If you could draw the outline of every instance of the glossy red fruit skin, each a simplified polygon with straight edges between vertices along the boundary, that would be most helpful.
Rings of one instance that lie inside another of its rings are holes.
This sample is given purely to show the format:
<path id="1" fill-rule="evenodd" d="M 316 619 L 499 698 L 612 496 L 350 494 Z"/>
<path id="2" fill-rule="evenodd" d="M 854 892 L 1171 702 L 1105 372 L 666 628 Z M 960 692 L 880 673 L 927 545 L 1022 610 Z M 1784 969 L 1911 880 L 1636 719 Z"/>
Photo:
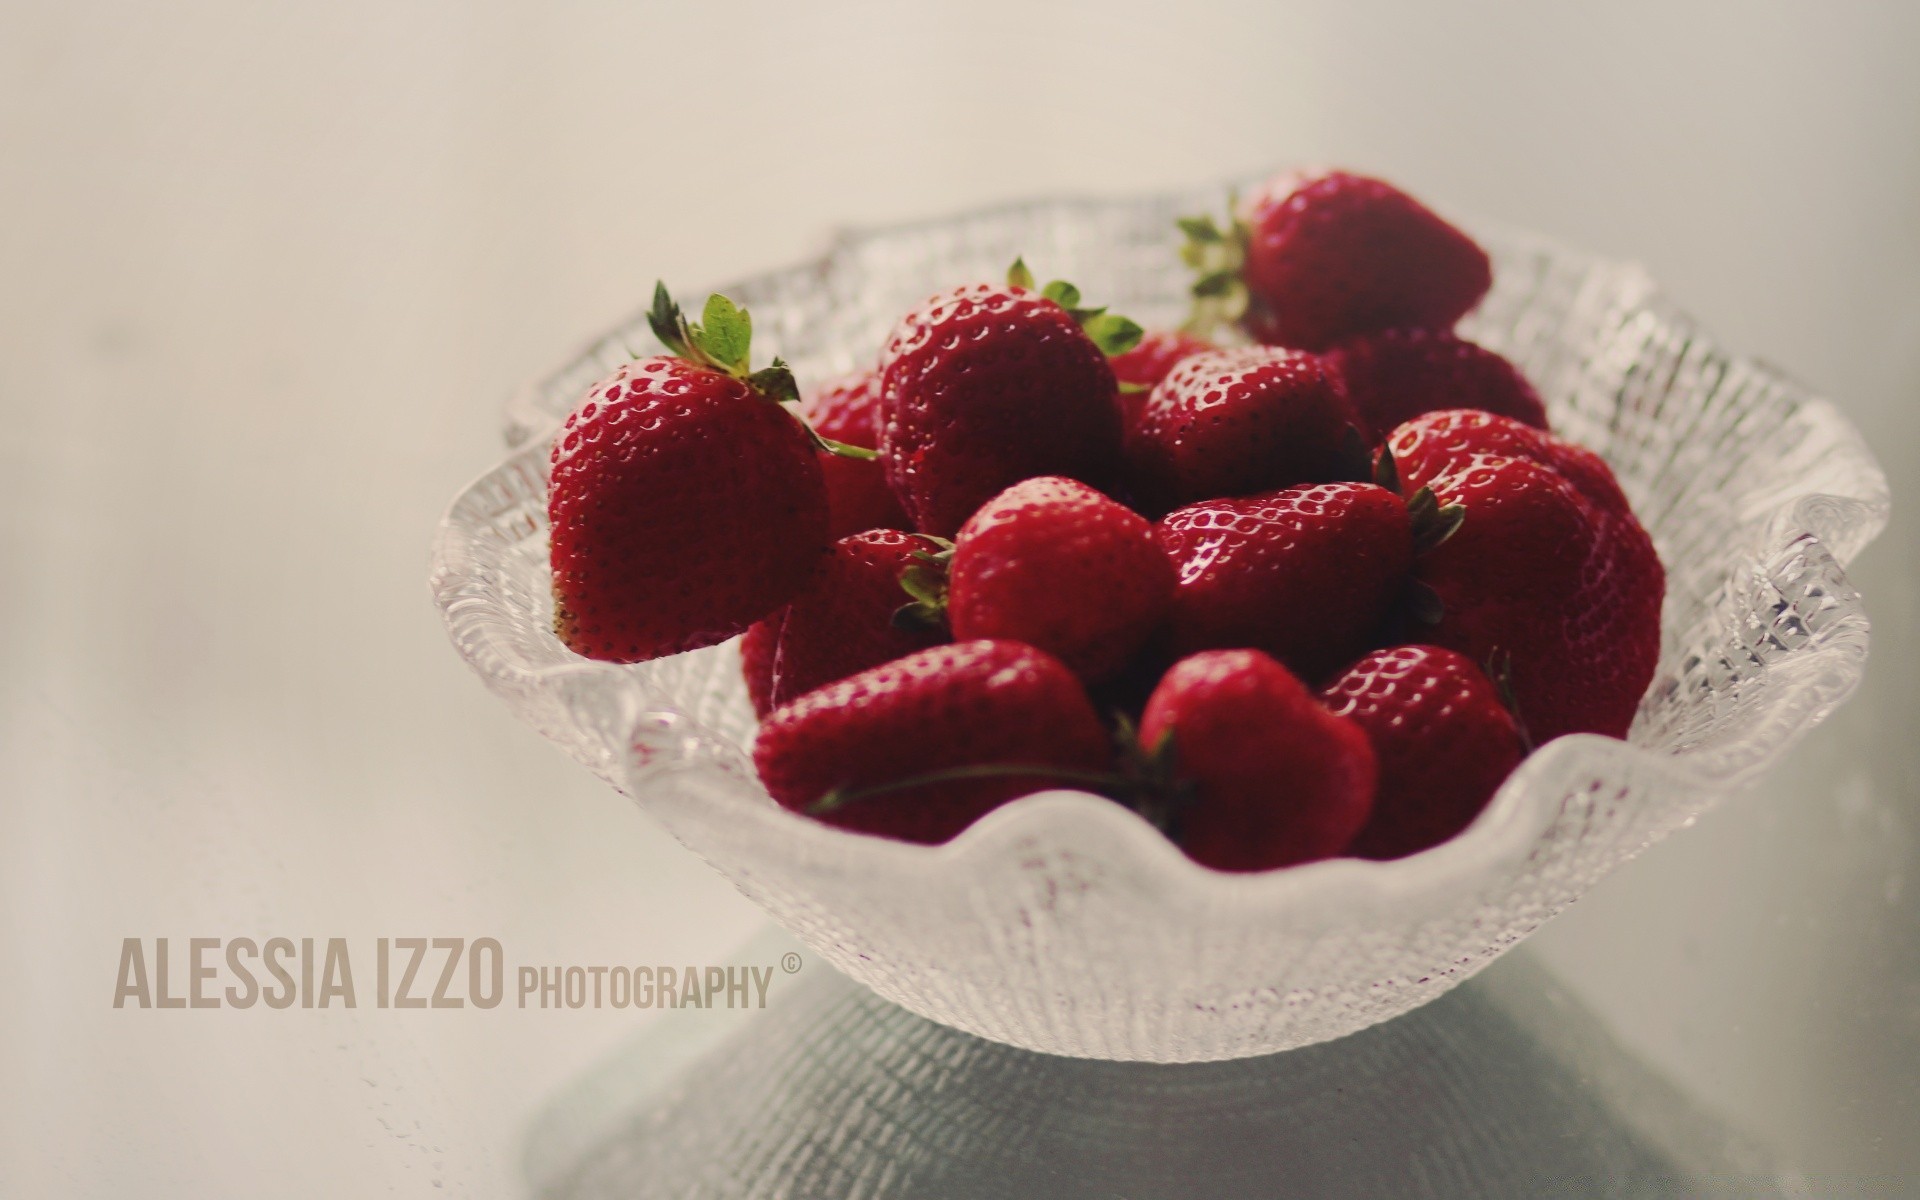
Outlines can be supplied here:
<path id="1" fill-rule="evenodd" d="M 1318 705 L 1303 683 L 1273 659 L 1254 650 L 1221 650 L 1189 656 L 1170 669 L 1147 703 L 1140 729 L 1141 747 L 1150 752 L 1171 734 L 1177 776 L 1194 790 L 1174 815 L 1171 836 L 1197 863 L 1224 871 L 1261 871 L 1340 855 L 1367 821 L 1377 780 L 1374 754 L 1361 728 Z"/>
<path id="2" fill-rule="evenodd" d="M 1473 662 L 1455 651 L 1433 646 L 1407 645 L 1373 651 L 1356 661 L 1324 688 L 1319 695 L 1330 711 L 1356 724 L 1369 738 L 1378 765 L 1378 783 L 1369 820 L 1346 851 L 1352 856 L 1380 860 L 1399 858 L 1441 844 L 1466 829 L 1524 756 L 1520 735 L 1495 686 Z"/>
<path id="3" fill-rule="evenodd" d="M 1112 357 L 1109 362 L 1118 382 L 1140 390 L 1121 389 L 1119 398 L 1126 424 L 1130 427 L 1148 394 L 1181 361 L 1193 355 L 1219 349 L 1211 341 L 1177 330 L 1148 331 L 1133 349 Z"/>
<path id="4" fill-rule="evenodd" d="M 1472 240 L 1406 194 L 1380 180 L 1336 171 L 1279 177 L 1244 197 L 1238 215 L 1250 232 L 1242 275 L 1249 294 L 1248 331 L 1263 342 L 1318 351 L 1358 333 L 1401 327 L 1448 328 L 1477 304 L 1491 284 L 1491 260 Z"/>
<path id="5" fill-rule="evenodd" d="M 1016 482 L 1037 476 L 1062 475 L 1101 489 L 1112 485 L 1119 473 L 1121 418 L 1114 375 L 1104 355 L 1066 311 L 1038 294 L 1012 287 L 976 283 L 938 294 L 899 321 L 883 353 L 881 456 L 890 486 L 919 530 L 949 538 L 981 504 Z"/>
<path id="6" fill-rule="evenodd" d="M 1305 679 L 1317 680 L 1360 655 L 1404 588 L 1412 564 L 1412 537 L 1407 509 L 1400 497 L 1373 484 L 1333 483 L 1289 488 L 1249 498 L 1206 501 L 1174 511 L 1160 521 L 1155 532 L 1177 571 L 1171 622 L 1172 644 L 1180 654 L 1212 649 L 1255 648 L 1272 655 Z"/>
<path id="7" fill-rule="evenodd" d="M 981 507 L 958 532 L 949 575 L 948 614 L 955 639 L 1000 638 L 1024 642 L 1056 656 L 1090 685 L 1116 677 L 1161 625 L 1170 609 L 1174 587 L 1174 567 L 1156 540 L 1153 525 L 1133 511 L 1079 482 L 1059 477 L 1040 477 L 1014 485 Z"/>
<path id="8" fill-rule="evenodd" d="M 1481 413 L 1446 412 L 1426 415 L 1398 428 L 1388 442 L 1408 487 L 1429 486 L 1443 503 L 1462 503 L 1467 513 L 1457 533 L 1418 563 L 1415 574 L 1439 594 L 1445 613 L 1429 639 L 1482 662 L 1510 655 L 1511 682 L 1525 731 L 1536 745 L 1575 731 L 1624 738 L 1658 663 L 1664 572 L 1656 551 L 1599 457 L 1525 426 Z"/>
<path id="9" fill-rule="evenodd" d="M 750 626 L 743 636 L 740 646 L 742 673 L 750 702 L 757 718 L 763 718 L 776 706 L 773 701 L 773 674 L 780 630 L 784 622 L 786 610 L 782 608 Z"/>
<path id="10" fill-rule="evenodd" d="M 802 812 L 830 790 L 878 785 L 953 767 L 992 764 L 1032 765 L 1086 771 L 1109 770 L 1113 753 L 1105 731 L 1073 673 L 1052 657 L 1023 644 L 989 640 L 954 643 L 920 651 L 819 689 L 767 717 L 754 745 L 754 762 L 769 793 L 786 808 Z M 1067 785 L 1040 775 L 926 784 L 849 802 L 818 817 L 826 823 L 924 844 L 946 842 L 983 814 L 1021 795 Z"/>
<path id="11" fill-rule="evenodd" d="M 1350 429 L 1359 423 L 1338 384 L 1317 356 L 1274 347 L 1242 347 L 1186 357 L 1159 383 L 1140 408 L 1126 443 L 1129 487 L 1146 510 L 1158 513 L 1197 500 L 1248 495 L 1302 483 L 1337 480 L 1351 470 Z"/>
<path id="12" fill-rule="evenodd" d="M 784 705 L 819 687 L 948 639 L 938 630 L 908 630 L 894 626 L 893 613 L 911 600 L 900 584 L 900 575 L 914 562 L 913 555 L 933 548 L 924 538 L 893 530 L 870 530 L 838 540 L 824 566 L 783 611 L 769 697 L 774 708 Z"/>
<path id="13" fill-rule="evenodd" d="M 1541 430 L 1549 428 L 1545 409 L 1533 387 L 1509 361 L 1497 354 L 1444 330 L 1396 329 L 1355 336 L 1333 347 L 1324 355 L 1330 370 L 1341 380 L 1348 399 L 1364 424 L 1370 446 L 1379 444 L 1397 425 L 1428 412 L 1452 409 L 1474 409 L 1500 414 Z"/>
<path id="14" fill-rule="evenodd" d="M 831 536 L 836 539 L 871 529 L 910 530 L 913 526 L 886 481 L 883 465 L 877 459 L 867 460 L 823 452 L 819 452 L 821 468 L 828 494 Z M 880 432 L 880 383 L 878 369 L 866 369 L 835 379 L 810 392 L 800 403 L 800 415 L 823 437 L 866 449 L 878 449 Z"/>
<path id="15" fill-rule="evenodd" d="M 794 415 L 729 376 L 670 356 L 633 360 L 590 388 L 559 434 L 552 450 L 549 507 L 556 632 L 569 648 L 586 657 L 619 662 L 641 661 L 724 642 L 791 599 L 827 554 L 827 499 L 814 446 Z"/>
<path id="16" fill-rule="evenodd" d="M 1401 480 L 1408 489 L 1416 488 L 1480 455 L 1523 459 L 1540 464 L 1567 478 L 1586 498 L 1610 512 L 1631 517 L 1631 509 L 1609 467 L 1592 451 L 1508 416 L 1470 408 L 1436 410 L 1410 419 L 1391 431 L 1391 442 Z"/>

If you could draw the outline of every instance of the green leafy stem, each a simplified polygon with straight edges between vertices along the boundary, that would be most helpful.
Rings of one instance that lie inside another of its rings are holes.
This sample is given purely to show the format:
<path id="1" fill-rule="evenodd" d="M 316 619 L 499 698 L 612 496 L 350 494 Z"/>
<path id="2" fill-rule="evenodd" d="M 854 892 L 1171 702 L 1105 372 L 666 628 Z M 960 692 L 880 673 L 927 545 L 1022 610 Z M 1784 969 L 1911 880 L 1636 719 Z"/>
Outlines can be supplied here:
<path id="1" fill-rule="evenodd" d="M 707 300 L 699 323 L 690 322 L 662 281 L 657 283 L 647 321 L 654 333 L 670 352 L 681 358 L 739 379 L 768 400 L 783 404 L 800 400 L 799 388 L 790 367 L 777 355 L 769 366 L 756 371 L 750 367 L 752 324 L 750 313 L 720 293 L 713 293 Z M 872 461 L 878 452 L 821 436 L 792 409 L 788 409 L 820 450 L 845 457 Z"/>
<path id="2" fill-rule="evenodd" d="M 1021 258 L 1016 258 L 1006 275 L 1009 286 L 1028 291 L 1035 291 L 1067 312 L 1107 357 L 1125 353 L 1137 346 L 1144 334 L 1144 329 L 1130 318 L 1109 312 L 1106 308 L 1085 306 L 1079 288 L 1065 281 L 1054 280 L 1038 288 L 1034 275 Z"/>

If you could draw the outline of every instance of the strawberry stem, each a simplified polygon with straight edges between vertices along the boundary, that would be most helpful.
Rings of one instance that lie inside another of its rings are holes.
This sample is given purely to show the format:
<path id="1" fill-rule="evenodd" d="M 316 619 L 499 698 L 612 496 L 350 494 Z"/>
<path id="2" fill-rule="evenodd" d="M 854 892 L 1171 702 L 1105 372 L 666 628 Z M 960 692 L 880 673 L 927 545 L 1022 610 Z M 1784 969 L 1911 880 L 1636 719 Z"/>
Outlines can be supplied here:
<path id="1" fill-rule="evenodd" d="M 1496 646 L 1489 653 L 1484 666 L 1487 675 L 1494 684 L 1498 698 L 1512 717 L 1520 740 L 1523 757 L 1532 753 L 1535 745 L 1521 712 L 1512 680 L 1512 656 L 1505 648 Z"/>
<path id="2" fill-rule="evenodd" d="M 915 534 L 934 549 L 930 551 L 916 551 L 909 556 L 913 561 L 897 577 L 901 588 L 912 599 L 894 611 L 892 621 L 893 627 L 912 632 L 947 631 L 948 574 L 954 551 L 954 542 L 931 535 Z"/>
<path id="3" fill-rule="evenodd" d="M 1410 496 L 1404 496 L 1404 484 L 1390 446 L 1383 443 L 1373 466 L 1373 479 L 1377 486 L 1404 497 L 1409 516 L 1413 537 L 1413 551 L 1416 557 L 1427 554 L 1445 542 L 1460 528 L 1466 517 L 1466 509 L 1461 503 L 1441 504 L 1430 486 L 1423 485 Z"/>
<path id="4" fill-rule="evenodd" d="M 789 365 L 776 356 L 768 367 L 756 371 L 749 369 L 752 328 L 751 314 L 720 293 L 711 294 L 703 310 L 701 323 L 691 323 L 662 282 L 658 280 L 647 320 L 658 340 L 675 356 L 741 380 L 766 399 L 776 403 L 797 402 L 801 396 Z M 787 411 L 803 426 L 817 450 L 837 456 L 862 460 L 877 459 L 877 451 L 826 438 L 815 430 L 790 407 Z"/>
<path id="5" fill-rule="evenodd" d="M 1249 297 L 1242 276 L 1251 231 L 1234 214 L 1238 197 L 1228 194 L 1228 219 L 1224 227 L 1210 214 L 1177 218 L 1176 225 L 1186 237 L 1180 251 L 1182 259 L 1196 274 L 1189 291 L 1193 301 L 1191 312 L 1181 331 L 1212 340 L 1221 326 L 1236 323 L 1245 313 Z"/>
<path id="6" fill-rule="evenodd" d="M 1461 527 L 1466 515 L 1465 507 L 1458 503 L 1441 505 L 1430 487 L 1422 486 L 1406 501 L 1413 537 L 1413 551 L 1416 557 L 1427 554 L 1445 542 Z"/>
<path id="7" fill-rule="evenodd" d="M 1111 313 L 1104 307 L 1083 306 L 1081 292 L 1074 284 L 1061 280 L 1052 280 L 1039 290 L 1043 297 L 1066 311 L 1108 358 L 1134 350 L 1144 335 L 1144 328 L 1129 318 Z M 1036 279 L 1021 257 L 1016 259 L 1007 273 L 1007 282 L 1010 287 L 1029 292 L 1036 290 Z"/>
<path id="8" fill-rule="evenodd" d="M 1374 469 L 1374 482 L 1383 489 L 1398 495 L 1403 495 L 1403 486 L 1395 458 L 1388 443 L 1383 442 Z"/>
<path id="9" fill-rule="evenodd" d="M 877 450 L 857 446 L 827 438 L 819 434 L 809 424 L 808 430 L 818 449 L 838 456 L 865 461 L 875 460 L 878 456 Z"/>
<path id="10" fill-rule="evenodd" d="M 1445 618 L 1445 608 L 1443 598 L 1432 586 L 1417 578 L 1408 577 L 1401 601 L 1413 619 L 1426 626 L 1437 626 Z"/>

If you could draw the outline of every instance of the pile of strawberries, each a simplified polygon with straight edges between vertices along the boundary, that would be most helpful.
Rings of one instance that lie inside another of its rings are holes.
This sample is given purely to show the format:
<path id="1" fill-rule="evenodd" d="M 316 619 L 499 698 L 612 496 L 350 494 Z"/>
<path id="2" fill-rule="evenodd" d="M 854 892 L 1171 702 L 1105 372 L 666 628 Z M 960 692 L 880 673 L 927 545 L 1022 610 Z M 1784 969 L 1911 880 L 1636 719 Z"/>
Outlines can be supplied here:
<path id="1" fill-rule="evenodd" d="M 873 367 L 802 396 L 784 363 L 751 370 L 748 314 L 714 295 L 695 324 L 658 289 L 651 323 L 671 354 L 632 361 L 589 390 L 553 446 L 550 506 L 557 634 L 578 654 L 625 663 L 693 650 L 740 635 L 747 688 L 762 721 L 753 760 L 777 802 L 847 828 L 929 843 L 946 840 L 1001 803 L 1052 786 L 1095 791 L 1137 809 L 1203 865 L 1248 872 L 1341 855 L 1394 859 L 1443 842 L 1466 827 L 1531 747 L 1569 732 L 1624 737 L 1656 664 L 1664 577 L 1661 562 L 1603 461 L 1552 434 L 1536 391 L 1507 360 L 1450 332 L 1490 287 L 1489 258 L 1468 237 L 1389 184 L 1338 171 L 1282 176 L 1236 204 L 1230 220 L 1183 219 L 1195 314 L 1183 330 L 1150 332 L 1015 264 L 1006 283 L 969 283 L 936 295 L 901 319 Z"/>

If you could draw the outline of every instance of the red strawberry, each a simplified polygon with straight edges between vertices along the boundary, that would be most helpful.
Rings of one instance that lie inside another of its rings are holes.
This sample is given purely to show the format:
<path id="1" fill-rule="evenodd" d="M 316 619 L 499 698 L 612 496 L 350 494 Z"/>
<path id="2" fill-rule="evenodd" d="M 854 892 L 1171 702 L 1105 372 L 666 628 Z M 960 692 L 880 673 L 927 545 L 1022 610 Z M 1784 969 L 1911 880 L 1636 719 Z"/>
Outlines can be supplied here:
<path id="1" fill-rule="evenodd" d="M 1243 198 L 1227 231 L 1207 217 L 1182 220 L 1189 242 L 1185 257 L 1202 272 L 1194 289 L 1201 316 L 1239 316 L 1247 331 L 1262 342 L 1318 351 L 1355 334 L 1400 327 L 1449 328 L 1475 305 L 1491 286 L 1491 261 L 1472 240 L 1404 193 L 1381 181 L 1338 171 L 1281 175 Z"/>
<path id="2" fill-rule="evenodd" d="M 934 647 L 882 665 L 810 693 L 773 714 L 760 726 L 753 757 L 765 786 L 779 803 L 842 827 L 924 843 L 945 842 L 988 811 L 1012 799 L 1062 784 L 1057 772 L 1101 773 L 1112 762 L 1109 739 L 1079 683 L 1066 667 L 1041 651 L 1013 642 L 978 640 Z M 1042 768 L 1041 774 L 952 779 L 887 788 L 937 771 L 1010 765 Z M 884 794 L 858 795 L 861 789 L 880 789 Z"/>
<path id="3" fill-rule="evenodd" d="M 1037 293 L 1024 265 L 1016 263 L 1008 285 L 972 284 L 936 295 L 901 320 L 883 353 L 881 455 L 892 490 L 922 531 L 950 537 L 978 506 L 1011 484 L 1040 475 L 1061 475 L 1097 486 L 1109 486 L 1118 476 L 1121 434 L 1116 381 L 1105 355 L 1129 349 L 1139 337 L 1139 326 L 1101 310 L 1081 308 L 1078 291 L 1058 281 Z"/>
<path id="4" fill-rule="evenodd" d="M 1206 501 L 1177 510 L 1161 520 L 1156 533 L 1178 571 L 1172 621 L 1174 646 L 1183 653 L 1212 648 L 1256 648 L 1273 655 L 1306 679 L 1318 679 L 1359 655 L 1403 590 L 1412 560 L 1414 540 L 1407 507 L 1400 497 L 1376 485 L 1342 482 L 1289 488 L 1249 498 Z"/>
<path id="5" fill-rule="evenodd" d="M 1598 456 L 1508 419 L 1478 412 L 1440 412 L 1401 425 L 1386 444 L 1408 486 L 1427 485 L 1442 502 L 1461 504 L 1466 514 L 1457 534 L 1420 561 L 1415 574 L 1438 595 L 1442 615 L 1430 638 L 1480 661 L 1508 662 L 1519 715 L 1527 732 L 1537 744 L 1574 731 L 1624 737 L 1658 662 L 1664 572 L 1654 548 Z"/>
<path id="6" fill-rule="evenodd" d="M 742 637 L 740 648 L 743 675 L 749 699 L 756 716 L 763 718 L 776 706 L 773 701 L 773 672 L 780 629 L 786 613 L 784 608 L 754 623 Z"/>
<path id="7" fill-rule="evenodd" d="M 828 494 L 831 536 L 837 539 L 871 529 L 912 529 L 911 523 L 886 482 L 884 468 L 877 459 L 862 459 L 821 451 L 820 463 Z M 877 450 L 880 433 L 880 392 L 878 371 L 869 369 L 844 376 L 820 387 L 800 402 L 800 414 L 821 436 L 852 446 Z"/>
<path id="8" fill-rule="evenodd" d="M 1246 495 L 1307 482 L 1320 482 L 1365 475 L 1364 464 L 1356 464 L 1357 419 L 1339 387 L 1317 356 L 1271 347 L 1243 347 L 1187 357 L 1164 378 L 1142 405 L 1126 444 L 1130 483 L 1139 501 L 1155 512 L 1198 500 Z"/>
<path id="9" fill-rule="evenodd" d="M 895 613 L 910 601 L 900 578 L 933 545 L 919 536 L 892 530 L 870 530 L 837 541 L 824 567 L 779 615 L 778 651 L 772 671 L 770 697 L 773 707 L 784 705 L 817 688 L 947 639 L 942 629 L 904 627 L 894 621 Z"/>
<path id="10" fill-rule="evenodd" d="M 1165 618 L 1172 600 L 1175 574 L 1148 521 L 1086 485 L 1059 477 L 1040 477 L 1014 485 L 981 507 L 960 530 L 954 544 L 946 604 L 955 639 L 1004 638 L 1031 644 L 1059 658 L 1090 684 L 1103 682 L 1118 674 Z"/>
<path id="11" fill-rule="evenodd" d="M 1183 331 L 1148 331 L 1133 349 L 1112 357 L 1110 365 L 1121 387 L 1120 401 L 1129 427 L 1148 393 L 1182 360 L 1192 355 L 1218 349 L 1215 343 Z"/>
<path id="12" fill-rule="evenodd" d="M 1475 409 L 1500 414 L 1543 430 L 1548 427 L 1545 411 L 1535 390 L 1510 362 L 1499 355 L 1442 330 L 1397 329 L 1351 337 L 1328 351 L 1325 357 L 1331 372 L 1340 379 L 1358 416 L 1365 422 L 1370 444 L 1377 444 L 1401 423 L 1428 412 L 1451 409 Z"/>
<path id="13" fill-rule="evenodd" d="M 1143 752 L 1154 758 L 1170 753 L 1175 775 L 1191 791 L 1173 805 L 1170 834 L 1196 862 L 1225 871 L 1257 871 L 1340 855 L 1368 819 L 1376 780 L 1374 755 L 1360 727 L 1318 705 L 1301 681 L 1268 656 L 1253 650 L 1221 650 L 1192 655 L 1172 667 L 1148 701 L 1139 734 Z"/>
<path id="14" fill-rule="evenodd" d="M 1405 856 L 1449 840 L 1472 822 L 1524 755 L 1520 735 L 1495 686 L 1473 662 L 1455 651 L 1429 646 L 1412 645 L 1377 650 L 1362 657 L 1322 690 L 1321 699 L 1334 714 L 1347 718 L 1366 733 L 1377 759 L 1379 780 L 1370 819 L 1347 851 L 1354 856 L 1384 860 Z"/>
<path id="15" fill-rule="evenodd" d="M 827 501 L 812 433 L 779 403 L 793 394 L 792 378 L 783 364 L 749 374 L 750 319 L 721 295 L 708 301 L 702 327 L 689 324 L 661 287 L 655 293 L 654 327 L 676 353 L 627 363 L 589 390 L 554 443 L 549 495 L 556 634 L 577 654 L 614 661 L 639 661 L 714 644 L 731 637 L 792 598 L 827 552 Z"/>
<path id="16" fill-rule="evenodd" d="M 1568 478 L 1589 500 L 1615 513 L 1630 513 L 1630 509 L 1606 463 L 1588 450 L 1510 416 L 1463 406 L 1424 413 L 1404 421 L 1389 431 L 1397 475 L 1410 487 L 1417 487 L 1482 455 L 1523 459 L 1543 465 Z"/>

